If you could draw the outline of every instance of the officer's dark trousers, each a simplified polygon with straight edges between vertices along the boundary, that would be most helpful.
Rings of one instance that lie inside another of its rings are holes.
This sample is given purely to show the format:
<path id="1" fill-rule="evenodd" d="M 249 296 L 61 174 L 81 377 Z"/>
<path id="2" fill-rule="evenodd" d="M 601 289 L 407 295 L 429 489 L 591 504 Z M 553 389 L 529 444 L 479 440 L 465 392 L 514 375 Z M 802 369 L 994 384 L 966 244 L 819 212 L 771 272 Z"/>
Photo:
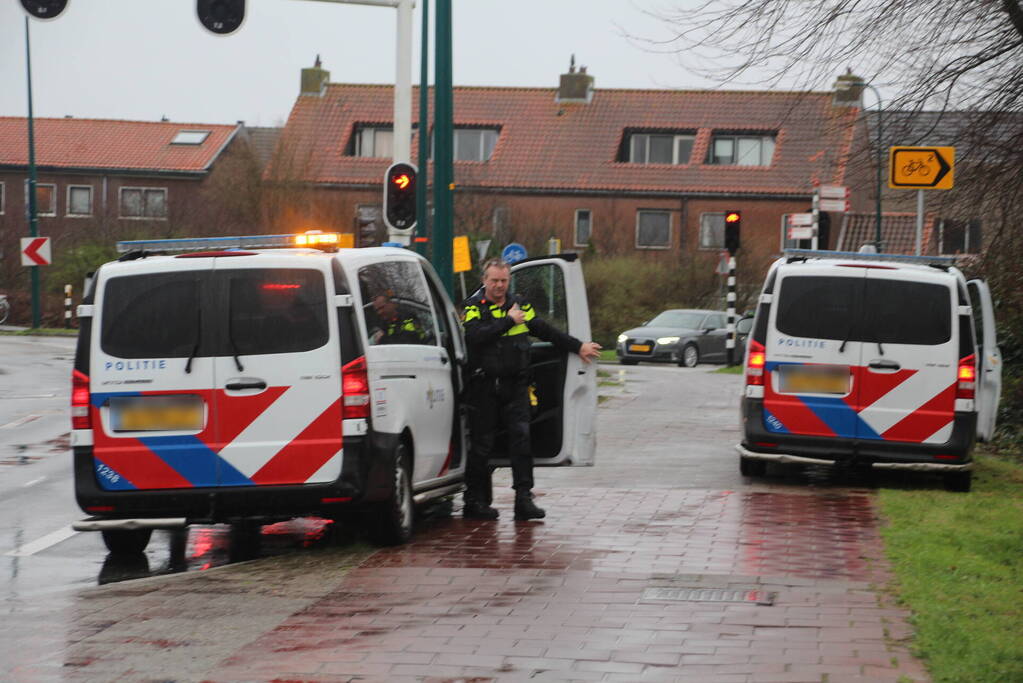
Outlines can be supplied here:
<path id="1" fill-rule="evenodd" d="M 533 463 L 531 451 L 529 426 L 530 408 L 527 383 L 524 378 L 495 379 L 479 377 L 473 379 L 470 385 L 470 413 L 471 447 L 466 466 L 466 500 L 481 503 L 489 506 L 492 502 L 491 469 L 489 462 L 493 451 L 496 431 L 502 426 L 505 430 L 501 438 L 511 464 L 514 490 L 528 493 L 533 488 Z"/>

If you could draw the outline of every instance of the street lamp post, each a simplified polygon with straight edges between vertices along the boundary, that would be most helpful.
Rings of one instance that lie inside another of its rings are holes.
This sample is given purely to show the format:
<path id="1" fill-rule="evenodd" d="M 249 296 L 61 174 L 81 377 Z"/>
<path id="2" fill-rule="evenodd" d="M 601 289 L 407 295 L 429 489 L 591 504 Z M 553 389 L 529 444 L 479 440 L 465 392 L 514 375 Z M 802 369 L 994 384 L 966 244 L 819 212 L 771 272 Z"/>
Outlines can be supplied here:
<path id="1" fill-rule="evenodd" d="M 28 174 L 28 209 L 30 237 L 38 237 L 37 193 L 37 171 L 35 161 L 34 128 L 30 43 L 29 26 L 29 18 L 25 16 L 25 33 L 28 98 L 28 158 L 29 165 Z M 40 281 L 39 266 L 30 266 L 32 306 L 32 327 L 37 329 L 41 326 Z"/>
<path id="2" fill-rule="evenodd" d="M 881 97 L 876 87 L 864 81 L 858 81 L 855 85 L 872 90 L 877 100 L 877 130 L 876 157 L 876 214 L 875 237 L 875 247 L 879 253 L 883 251 L 882 246 L 882 177 L 883 155 L 883 113 Z"/>

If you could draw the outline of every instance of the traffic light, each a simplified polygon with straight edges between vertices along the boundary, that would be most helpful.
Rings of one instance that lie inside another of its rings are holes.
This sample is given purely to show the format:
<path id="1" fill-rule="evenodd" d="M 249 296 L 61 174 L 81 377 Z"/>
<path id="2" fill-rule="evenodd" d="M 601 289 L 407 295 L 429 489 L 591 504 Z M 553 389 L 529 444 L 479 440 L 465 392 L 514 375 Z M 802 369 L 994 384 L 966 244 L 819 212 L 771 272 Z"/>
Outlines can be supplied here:
<path id="1" fill-rule="evenodd" d="M 198 20 L 206 29 L 217 35 L 228 35 L 236 31 L 243 23 L 245 11 L 245 0 L 197 0 L 196 9 Z"/>
<path id="2" fill-rule="evenodd" d="M 740 247 L 741 212 L 737 211 L 725 211 L 725 218 L 724 245 L 727 250 L 732 256 Z"/>
<path id="3" fill-rule="evenodd" d="M 384 194 L 384 215 L 385 221 L 390 228 L 409 234 L 415 227 L 417 222 L 416 207 L 416 197 L 417 169 L 409 163 L 398 162 L 389 167 L 385 175 Z"/>
<path id="4" fill-rule="evenodd" d="M 38 19 L 52 19 L 57 17 L 67 6 L 68 0 L 21 0 L 21 3 L 26 12 Z"/>

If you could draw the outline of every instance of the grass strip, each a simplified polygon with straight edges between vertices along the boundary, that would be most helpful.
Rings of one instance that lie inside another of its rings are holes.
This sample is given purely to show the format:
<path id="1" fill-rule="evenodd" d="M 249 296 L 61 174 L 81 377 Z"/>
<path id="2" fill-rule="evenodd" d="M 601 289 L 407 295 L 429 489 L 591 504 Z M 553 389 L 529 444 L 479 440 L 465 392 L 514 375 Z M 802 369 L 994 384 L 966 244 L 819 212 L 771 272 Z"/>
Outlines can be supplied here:
<path id="1" fill-rule="evenodd" d="M 725 365 L 713 372 L 720 374 L 724 374 L 739 375 L 743 373 L 743 367 L 740 363 L 739 365 L 729 366 Z"/>
<path id="2" fill-rule="evenodd" d="M 9 336 L 49 336 L 76 337 L 78 334 L 78 329 L 72 328 L 27 328 L 29 329 L 11 330 L 0 330 L 0 335 Z"/>
<path id="3" fill-rule="evenodd" d="M 934 682 L 975 682 L 1023 681 L 1023 467 L 991 456 L 978 456 L 972 494 L 952 493 L 931 489 L 904 490 L 884 488 L 879 495 L 882 514 L 888 522 L 881 531 L 896 575 L 894 590 L 900 602 L 910 609 L 915 630 L 914 651 L 927 662 Z"/>

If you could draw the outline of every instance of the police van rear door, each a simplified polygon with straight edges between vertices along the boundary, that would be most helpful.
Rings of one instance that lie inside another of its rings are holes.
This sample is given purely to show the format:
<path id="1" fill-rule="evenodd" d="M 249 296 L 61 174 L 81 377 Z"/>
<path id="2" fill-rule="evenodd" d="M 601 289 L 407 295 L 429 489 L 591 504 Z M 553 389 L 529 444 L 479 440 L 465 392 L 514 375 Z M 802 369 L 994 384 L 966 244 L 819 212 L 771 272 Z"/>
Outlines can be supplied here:
<path id="1" fill-rule="evenodd" d="M 548 343 L 533 338 L 531 357 L 532 382 L 535 401 L 531 423 L 532 452 L 536 466 L 588 466 L 594 463 L 596 442 L 595 423 L 597 400 L 596 363 L 585 363 L 575 354 L 564 354 Z M 589 310 L 581 264 L 575 255 L 569 254 L 529 260 L 512 266 L 512 291 L 524 296 L 533 306 L 538 316 L 559 329 L 585 342 L 591 339 Z"/>
<path id="2" fill-rule="evenodd" d="M 993 438 L 995 429 L 1001 390 L 1002 359 L 997 342 L 993 304 L 988 284 L 981 280 L 969 280 L 967 285 L 971 303 L 977 341 L 976 378 L 976 398 L 978 417 L 977 433 L 979 438 L 986 441 Z"/>
<path id="3" fill-rule="evenodd" d="M 253 256 L 216 259 L 213 275 L 213 307 L 217 312 L 217 351 L 212 372 L 215 390 L 214 417 L 221 467 L 220 486 L 300 484 L 334 481 L 340 474 L 342 425 L 340 354 L 336 333 L 337 317 L 329 306 L 333 292 L 328 259 L 263 252 Z"/>

